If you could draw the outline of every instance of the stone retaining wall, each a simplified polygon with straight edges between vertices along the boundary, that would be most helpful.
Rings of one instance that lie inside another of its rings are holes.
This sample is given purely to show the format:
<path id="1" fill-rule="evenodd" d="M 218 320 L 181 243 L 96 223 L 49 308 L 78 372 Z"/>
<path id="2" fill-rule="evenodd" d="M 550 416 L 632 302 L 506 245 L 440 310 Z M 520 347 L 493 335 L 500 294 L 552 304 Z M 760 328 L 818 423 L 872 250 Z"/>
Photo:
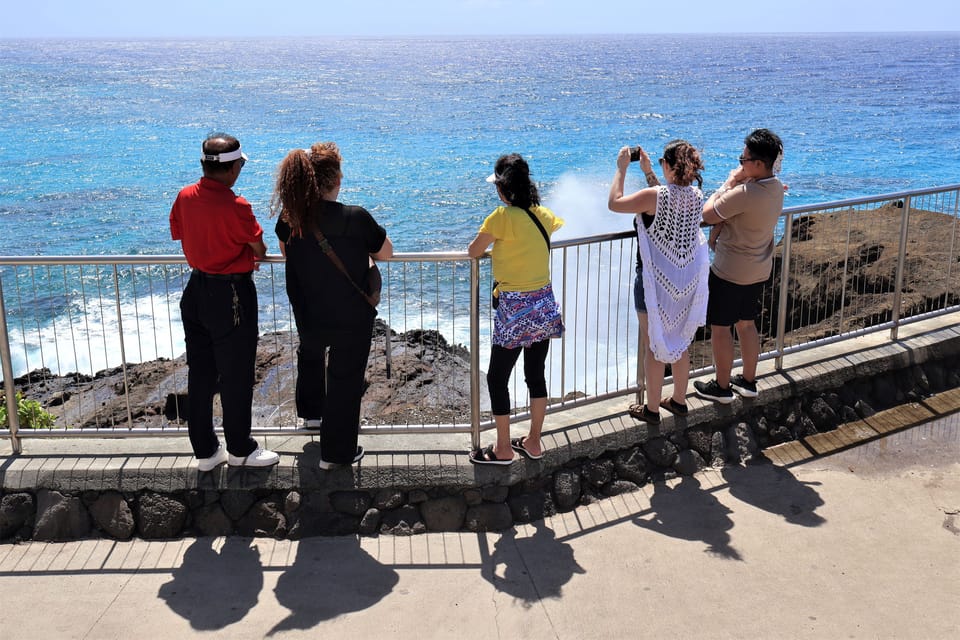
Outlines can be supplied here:
<path id="1" fill-rule="evenodd" d="M 918 400 L 940 391 L 960 387 L 960 356 L 952 354 L 884 373 L 864 372 L 833 390 L 804 390 L 766 404 L 740 405 L 739 413 L 712 417 L 709 422 L 650 437 L 630 447 L 604 452 L 596 457 L 570 460 L 509 486 L 494 484 L 464 488 L 436 486 L 423 489 L 359 488 L 344 490 L 284 489 L 192 489 L 165 493 L 152 490 L 125 492 L 109 489 L 74 492 L 51 489 L 9 491 L 0 497 L 0 541 L 66 541 L 93 537 L 161 539 L 203 535 L 265 536 L 296 539 L 319 535 L 408 535 L 430 531 L 495 531 L 542 518 L 605 497 L 633 491 L 645 483 L 682 475 L 690 475 L 707 466 L 751 462 L 767 447 L 834 429 L 842 423 L 868 417 L 878 410 Z"/>

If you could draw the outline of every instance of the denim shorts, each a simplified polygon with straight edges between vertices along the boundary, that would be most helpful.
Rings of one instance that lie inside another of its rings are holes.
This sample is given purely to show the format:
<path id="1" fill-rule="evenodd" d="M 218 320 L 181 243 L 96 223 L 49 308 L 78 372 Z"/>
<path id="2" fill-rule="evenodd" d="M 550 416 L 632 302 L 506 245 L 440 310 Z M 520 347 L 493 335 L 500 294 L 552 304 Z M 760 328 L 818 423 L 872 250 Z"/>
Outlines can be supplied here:
<path id="1" fill-rule="evenodd" d="M 637 270 L 635 278 L 634 289 L 634 296 L 635 310 L 639 313 L 646 313 L 647 311 L 644 294 L 644 285 L 641 271 Z"/>

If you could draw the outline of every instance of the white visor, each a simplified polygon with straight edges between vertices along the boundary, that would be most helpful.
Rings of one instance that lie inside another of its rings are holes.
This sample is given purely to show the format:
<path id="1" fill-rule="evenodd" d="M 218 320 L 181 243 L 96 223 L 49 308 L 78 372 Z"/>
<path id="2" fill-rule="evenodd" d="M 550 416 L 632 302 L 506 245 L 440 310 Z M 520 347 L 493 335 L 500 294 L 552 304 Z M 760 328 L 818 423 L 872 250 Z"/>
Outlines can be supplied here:
<path id="1" fill-rule="evenodd" d="M 203 154 L 201 160 L 205 161 L 225 163 L 233 161 L 241 158 L 246 162 L 248 158 L 239 147 L 237 150 L 214 155 L 208 154 Z"/>
<path id="2" fill-rule="evenodd" d="M 486 182 L 489 183 L 495 183 L 497 178 L 497 174 L 496 173 L 492 173 L 486 178 Z"/>

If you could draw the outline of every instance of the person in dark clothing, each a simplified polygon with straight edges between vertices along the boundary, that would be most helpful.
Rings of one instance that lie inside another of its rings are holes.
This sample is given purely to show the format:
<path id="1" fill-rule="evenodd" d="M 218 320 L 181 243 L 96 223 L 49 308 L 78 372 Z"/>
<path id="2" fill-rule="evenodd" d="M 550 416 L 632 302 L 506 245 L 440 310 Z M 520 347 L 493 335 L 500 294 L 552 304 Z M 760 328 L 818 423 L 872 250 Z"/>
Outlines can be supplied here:
<path id="1" fill-rule="evenodd" d="M 308 429 L 320 429 L 321 469 L 328 469 L 338 464 L 351 464 L 362 459 L 363 449 L 358 444 L 360 408 L 376 310 L 356 287 L 364 287 L 371 259 L 387 259 L 393 255 L 393 246 L 384 229 L 363 207 L 346 205 L 337 201 L 342 179 L 340 151 L 334 142 L 315 143 L 309 150 L 291 150 L 280 164 L 273 199 L 273 211 L 279 214 L 276 231 L 286 263 L 286 287 L 299 337 L 296 401 L 297 413 Z M 343 264 L 349 277 L 338 269 L 321 244 L 325 240 Z"/>
<path id="2" fill-rule="evenodd" d="M 251 436 L 251 415 L 258 334 L 258 308 L 256 288 L 252 276 L 257 261 L 266 254 L 261 228 L 247 200 L 231 191 L 247 158 L 235 137 L 218 132 L 207 138 L 202 147 L 203 176 L 198 183 L 182 188 L 172 206 L 170 220 L 172 239 L 181 241 L 184 254 L 193 271 L 182 296 L 180 306 L 186 344 L 189 406 L 187 412 L 189 437 L 201 471 L 209 471 L 226 461 L 233 466 L 264 467 L 278 464 L 279 455 L 261 448 Z M 213 428 L 213 397 L 220 390 L 226 451 L 220 444 Z"/>

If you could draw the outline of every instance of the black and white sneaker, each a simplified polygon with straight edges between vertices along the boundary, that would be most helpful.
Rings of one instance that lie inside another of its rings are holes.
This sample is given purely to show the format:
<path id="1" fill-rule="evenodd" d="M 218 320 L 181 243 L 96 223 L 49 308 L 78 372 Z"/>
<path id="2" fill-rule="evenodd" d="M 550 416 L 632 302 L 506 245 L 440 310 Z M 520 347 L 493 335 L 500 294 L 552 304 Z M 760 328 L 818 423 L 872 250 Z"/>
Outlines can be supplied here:
<path id="1" fill-rule="evenodd" d="M 724 404 L 729 404 L 733 402 L 734 396 L 732 389 L 728 387 L 725 389 L 721 388 L 715 380 L 711 380 L 706 383 L 699 381 L 694 381 L 694 386 L 696 394 L 703 398 Z"/>
<path id="2" fill-rule="evenodd" d="M 740 374 L 738 374 L 732 378 L 730 382 L 731 387 L 740 395 L 744 397 L 754 398 L 758 396 L 758 392 L 756 382 L 747 380 Z"/>
<path id="3" fill-rule="evenodd" d="M 321 458 L 318 465 L 321 470 L 330 470 L 340 466 L 347 466 L 360 461 L 364 457 L 365 453 L 362 446 L 358 446 L 356 453 L 351 462 L 347 463 L 338 463 L 326 461 Z"/>

